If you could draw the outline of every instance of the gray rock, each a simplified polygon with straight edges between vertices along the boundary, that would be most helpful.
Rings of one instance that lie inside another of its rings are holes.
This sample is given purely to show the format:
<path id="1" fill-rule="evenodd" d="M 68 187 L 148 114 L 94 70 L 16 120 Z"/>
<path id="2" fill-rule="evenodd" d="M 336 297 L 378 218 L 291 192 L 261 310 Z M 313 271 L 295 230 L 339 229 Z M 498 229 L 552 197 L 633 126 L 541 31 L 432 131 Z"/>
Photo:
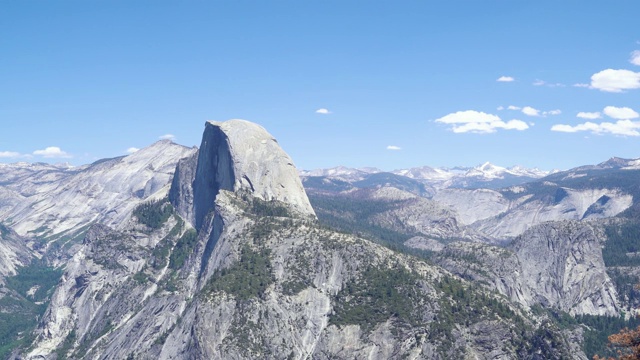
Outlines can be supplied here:
<path id="1" fill-rule="evenodd" d="M 264 200 L 277 200 L 289 204 L 296 210 L 304 214 L 315 216 L 302 185 L 292 160 L 280 147 L 275 139 L 263 128 L 256 124 L 241 120 L 231 120 L 224 122 L 216 122 L 210 121 L 206 123 L 199 154 L 193 186 L 196 228 L 200 227 L 206 215 L 213 209 L 215 197 L 220 190 L 243 191 Z"/>
<path id="2" fill-rule="evenodd" d="M 574 315 L 581 314 L 617 316 L 621 309 L 615 287 L 608 275 L 602 258 L 601 245 L 604 240 L 604 235 L 601 229 L 588 223 L 572 221 L 542 223 L 531 228 L 517 238 L 506 248 L 497 247 L 479 243 L 456 242 L 448 246 L 438 254 L 437 263 L 453 272 L 476 282 L 484 283 L 516 302 L 528 307 L 536 304 L 561 310 Z"/>

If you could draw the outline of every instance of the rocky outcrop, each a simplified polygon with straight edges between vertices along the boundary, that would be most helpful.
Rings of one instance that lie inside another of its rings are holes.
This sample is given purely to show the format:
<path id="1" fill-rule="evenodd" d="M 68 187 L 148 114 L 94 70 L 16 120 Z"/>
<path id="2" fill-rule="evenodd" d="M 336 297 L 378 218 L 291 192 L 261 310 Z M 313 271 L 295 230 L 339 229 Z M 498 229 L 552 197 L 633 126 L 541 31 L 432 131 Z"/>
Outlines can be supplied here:
<path id="1" fill-rule="evenodd" d="M 616 316 L 621 310 L 615 287 L 608 275 L 602 258 L 601 245 L 604 240 L 604 236 L 600 228 L 586 223 L 565 221 L 540 224 L 529 229 L 506 248 L 502 248 L 478 243 L 453 243 L 439 253 L 437 263 L 453 272 L 476 282 L 484 283 L 513 300 L 527 307 L 536 304 L 546 307 L 551 307 L 573 314 L 605 315 Z"/>
<path id="2" fill-rule="evenodd" d="M 20 194 L 29 195 L 9 210 L 5 209 L 3 221 L 21 235 L 28 234 L 53 240 L 78 232 L 80 228 L 98 222 L 114 227 L 124 224 L 136 206 L 155 197 L 164 197 L 169 188 L 177 162 L 193 153 L 194 149 L 175 144 L 168 140 L 163 140 L 128 156 L 103 160 L 78 168 L 59 168 L 40 170 L 34 174 L 42 175 L 28 181 L 12 182 L 5 184 L 6 188 L 19 190 Z M 10 179 L 23 179 L 16 175 Z"/>
<path id="3" fill-rule="evenodd" d="M 169 194 L 169 199 L 180 215 L 194 227 L 196 226 L 194 203 L 195 203 L 193 182 L 194 183 L 196 173 L 197 163 L 199 152 L 197 151 L 190 156 L 180 160 L 178 163 L 173 177 Z"/>
<path id="4" fill-rule="evenodd" d="M 33 250 L 27 246 L 27 241 L 12 230 L 0 223 L 0 284 L 3 284 L 3 277 L 15 275 L 18 268 L 27 265 L 33 256 Z"/>
<path id="5" fill-rule="evenodd" d="M 378 238 L 384 232 L 392 234 L 395 239 L 401 239 L 416 236 L 438 242 L 462 239 L 485 241 L 490 241 L 474 230 L 459 226 L 456 213 L 436 201 L 390 186 L 384 186 L 379 188 L 369 189 L 361 189 L 335 194 L 310 193 L 310 197 L 321 222 L 327 222 L 348 231 L 365 234 L 371 238 Z M 421 245 L 416 242 L 411 242 L 406 245 L 420 249 Z"/>
<path id="6" fill-rule="evenodd" d="M 370 221 L 384 228 L 389 228 L 400 232 L 442 239 L 460 238 L 475 239 L 483 238 L 471 230 L 467 230 L 459 226 L 455 213 L 446 207 L 435 201 L 428 199 L 391 187 L 383 187 L 370 192 L 370 199 L 375 200 L 382 200 L 388 202 L 390 206 L 380 208 L 380 212 L 371 216 Z"/>
<path id="7" fill-rule="evenodd" d="M 457 218 L 461 225 L 465 225 L 492 239 L 507 241 L 521 234 L 534 225 L 549 221 L 572 220 L 589 220 L 613 217 L 630 207 L 634 201 L 632 196 L 614 188 L 575 189 L 559 187 L 555 184 L 549 183 L 533 191 L 528 190 L 522 186 L 515 186 L 499 191 L 484 189 L 467 190 L 463 189 L 445 189 L 434 195 L 433 199 L 457 213 Z"/>
<path id="8" fill-rule="evenodd" d="M 278 200 L 291 205 L 299 212 L 314 216 L 314 211 L 309 203 L 292 160 L 280 147 L 275 139 L 263 128 L 256 124 L 241 120 L 230 120 L 225 122 L 216 122 L 210 121 L 206 123 L 197 163 L 193 184 L 195 224 L 197 228 L 201 227 L 205 217 L 213 209 L 215 197 L 220 190 L 243 191 L 264 200 Z"/>
<path id="9" fill-rule="evenodd" d="M 468 225 L 478 221 L 492 217 L 505 212 L 511 207 L 510 201 L 503 196 L 500 192 L 494 190 L 486 189 L 464 190 L 466 189 L 445 189 L 435 194 L 433 199 L 456 212 L 459 222 L 463 225 Z"/>
<path id="10" fill-rule="evenodd" d="M 521 263 L 523 284 L 532 290 L 532 300 L 544 306 L 554 306 L 572 314 L 617 315 L 620 310 L 615 287 L 607 274 L 602 256 L 601 246 L 605 239 L 602 229 L 586 223 L 564 221 L 541 224 L 527 231 L 515 240 L 511 246 Z"/>
<path id="11" fill-rule="evenodd" d="M 633 202 L 633 197 L 616 189 L 586 189 L 578 190 L 567 188 L 558 188 L 549 196 L 540 196 L 536 199 L 517 199 L 520 203 L 512 205 L 508 211 L 493 217 L 474 223 L 472 227 L 489 236 L 499 238 L 512 238 L 521 234 L 533 225 L 549 221 L 594 219 L 612 217 L 629 208 Z"/>

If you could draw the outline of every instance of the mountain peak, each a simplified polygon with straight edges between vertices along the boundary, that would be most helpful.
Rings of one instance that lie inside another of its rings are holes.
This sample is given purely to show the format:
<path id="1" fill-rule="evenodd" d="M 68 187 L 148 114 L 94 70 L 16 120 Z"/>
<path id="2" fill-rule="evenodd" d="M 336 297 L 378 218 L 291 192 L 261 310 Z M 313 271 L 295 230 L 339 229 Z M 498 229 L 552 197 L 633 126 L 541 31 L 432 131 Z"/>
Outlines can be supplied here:
<path id="1" fill-rule="evenodd" d="M 196 226 L 200 226 L 204 218 L 214 205 L 214 201 L 219 190 L 246 191 L 263 200 L 278 200 L 289 204 L 299 212 L 315 216 L 292 160 L 281 148 L 274 137 L 259 125 L 245 120 L 235 119 L 224 122 L 207 120 L 198 157 L 194 183 L 195 215 Z"/>
<path id="2" fill-rule="evenodd" d="M 613 157 L 608 160 L 599 164 L 598 163 L 598 167 L 603 168 L 620 168 L 628 166 L 632 161 L 631 159 L 626 159 L 618 157 Z"/>
<path id="3" fill-rule="evenodd" d="M 494 171 L 492 172 L 498 171 L 502 171 L 506 170 L 505 168 L 497 166 L 487 161 L 488 162 L 486 162 L 478 167 L 478 169 L 485 172 L 490 171 Z"/>

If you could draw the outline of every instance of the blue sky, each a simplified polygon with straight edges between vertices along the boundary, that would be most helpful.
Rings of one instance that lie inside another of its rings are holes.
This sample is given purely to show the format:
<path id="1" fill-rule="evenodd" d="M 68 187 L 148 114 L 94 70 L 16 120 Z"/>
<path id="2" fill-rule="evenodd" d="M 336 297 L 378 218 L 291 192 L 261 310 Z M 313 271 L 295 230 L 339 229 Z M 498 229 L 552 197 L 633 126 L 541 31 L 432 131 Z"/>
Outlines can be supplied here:
<path id="1" fill-rule="evenodd" d="M 470 166 L 490 161 L 499 165 L 563 169 L 603 161 L 613 156 L 640 158 L 640 53 L 640 32 L 637 19 L 640 9 L 639 1 L 325 1 L 154 1 L 2 1 L 0 15 L 0 154 L 1 162 L 34 161 L 84 163 L 125 154 L 129 148 L 143 148 L 167 134 L 183 145 L 199 145 L 204 121 L 240 118 L 259 123 L 272 133 L 301 169 L 342 166 L 375 166 L 387 170 L 419 166 Z"/>

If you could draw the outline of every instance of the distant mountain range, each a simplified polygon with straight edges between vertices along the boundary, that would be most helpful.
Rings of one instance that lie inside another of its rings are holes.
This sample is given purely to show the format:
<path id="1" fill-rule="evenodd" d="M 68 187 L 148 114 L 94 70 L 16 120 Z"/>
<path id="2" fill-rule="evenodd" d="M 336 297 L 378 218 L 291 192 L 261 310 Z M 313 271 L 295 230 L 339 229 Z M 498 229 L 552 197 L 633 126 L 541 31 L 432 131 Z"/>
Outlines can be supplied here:
<path id="1" fill-rule="evenodd" d="M 362 168 L 350 168 L 342 166 L 327 169 L 305 170 L 299 172 L 303 179 L 313 177 L 322 177 L 351 183 L 368 179 L 374 174 L 379 174 L 383 173 L 396 175 L 415 180 L 435 189 L 450 188 L 490 188 L 495 189 L 524 183 L 544 177 L 557 171 L 546 171 L 535 168 L 531 169 L 518 166 L 507 168 L 499 166 L 487 162 L 475 167 L 436 168 L 427 166 L 395 170 L 388 172 L 372 167 Z"/>

